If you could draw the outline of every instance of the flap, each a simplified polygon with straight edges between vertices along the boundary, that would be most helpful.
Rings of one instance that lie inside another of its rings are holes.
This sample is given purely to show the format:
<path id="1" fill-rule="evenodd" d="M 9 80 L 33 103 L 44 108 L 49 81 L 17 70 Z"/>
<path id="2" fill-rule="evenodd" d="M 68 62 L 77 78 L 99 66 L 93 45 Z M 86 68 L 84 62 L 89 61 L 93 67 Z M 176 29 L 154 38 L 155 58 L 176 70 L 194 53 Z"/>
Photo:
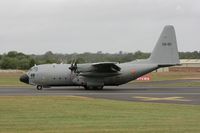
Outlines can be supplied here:
<path id="1" fill-rule="evenodd" d="M 110 62 L 101 62 L 97 63 L 93 63 L 92 66 L 94 67 L 94 71 L 97 72 L 111 73 L 112 72 L 118 72 L 122 69 L 120 67 L 116 65 L 118 63 Z"/>

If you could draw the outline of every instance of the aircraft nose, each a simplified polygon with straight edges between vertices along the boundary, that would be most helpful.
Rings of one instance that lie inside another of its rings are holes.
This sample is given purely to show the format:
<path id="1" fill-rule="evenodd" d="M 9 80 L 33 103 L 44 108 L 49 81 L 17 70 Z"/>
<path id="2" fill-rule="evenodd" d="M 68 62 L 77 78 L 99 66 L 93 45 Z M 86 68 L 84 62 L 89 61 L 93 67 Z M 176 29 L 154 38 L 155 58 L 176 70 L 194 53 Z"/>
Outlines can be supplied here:
<path id="1" fill-rule="evenodd" d="M 21 76 L 19 80 L 22 82 L 27 83 L 25 84 L 29 84 L 29 78 L 27 74 L 25 74 Z"/>

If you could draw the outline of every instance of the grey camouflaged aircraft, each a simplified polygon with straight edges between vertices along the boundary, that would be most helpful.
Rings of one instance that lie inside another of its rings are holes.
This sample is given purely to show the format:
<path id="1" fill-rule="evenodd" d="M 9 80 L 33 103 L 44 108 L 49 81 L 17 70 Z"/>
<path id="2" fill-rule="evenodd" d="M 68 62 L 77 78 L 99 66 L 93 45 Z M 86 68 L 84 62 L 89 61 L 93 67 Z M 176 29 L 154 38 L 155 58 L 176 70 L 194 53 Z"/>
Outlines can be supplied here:
<path id="1" fill-rule="evenodd" d="M 61 86 L 82 86 L 86 89 L 103 89 L 104 86 L 116 86 L 121 85 L 136 79 L 159 68 L 172 66 L 180 64 L 176 39 L 174 27 L 170 25 L 164 26 L 164 28 L 157 43 L 151 55 L 148 59 L 144 60 L 137 60 L 125 63 L 106 62 L 92 63 L 82 64 L 78 64 L 75 62 L 71 64 L 46 64 L 34 66 L 25 74 L 20 77 L 20 81 L 32 85 L 37 86 L 37 89 L 40 90 L 44 87 Z"/>

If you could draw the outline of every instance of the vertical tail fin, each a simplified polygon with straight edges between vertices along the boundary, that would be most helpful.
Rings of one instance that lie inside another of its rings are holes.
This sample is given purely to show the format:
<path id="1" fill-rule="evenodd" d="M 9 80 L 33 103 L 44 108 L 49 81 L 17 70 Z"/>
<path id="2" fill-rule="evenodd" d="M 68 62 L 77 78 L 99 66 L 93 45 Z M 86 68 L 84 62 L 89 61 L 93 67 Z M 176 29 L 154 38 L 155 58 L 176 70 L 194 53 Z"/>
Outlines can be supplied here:
<path id="1" fill-rule="evenodd" d="M 180 64 L 178 52 L 176 37 L 174 27 L 170 25 L 166 25 L 168 26 L 165 26 L 161 34 L 159 39 L 158 40 L 154 49 L 149 59 L 151 61 L 149 62 L 155 63 L 161 66 L 175 65 Z"/>

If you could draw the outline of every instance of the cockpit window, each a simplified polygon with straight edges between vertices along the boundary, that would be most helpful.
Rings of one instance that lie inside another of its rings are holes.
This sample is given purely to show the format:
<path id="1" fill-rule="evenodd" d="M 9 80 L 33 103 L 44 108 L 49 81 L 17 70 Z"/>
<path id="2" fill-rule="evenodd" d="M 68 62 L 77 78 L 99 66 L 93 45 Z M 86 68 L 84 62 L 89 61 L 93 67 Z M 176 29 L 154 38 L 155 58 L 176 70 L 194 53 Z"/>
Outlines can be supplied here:
<path id="1" fill-rule="evenodd" d="M 35 76 L 35 74 L 33 72 L 31 75 L 31 78 L 34 78 Z"/>
<path id="2" fill-rule="evenodd" d="M 37 72 L 38 71 L 38 67 L 34 66 L 35 67 L 30 68 L 27 73 L 29 74 L 29 73 L 33 72 Z"/>
<path id="3" fill-rule="evenodd" d="M 33 67 L 33 71 L 37 72 L 38 71 L 38 67 Z"/>
<path id="4" fill-rule="evenodd" d="M 33 71 L 37 72 L 38 71 L 38 67 L 33 67 L 29 69 L 29 72 Z"/>

